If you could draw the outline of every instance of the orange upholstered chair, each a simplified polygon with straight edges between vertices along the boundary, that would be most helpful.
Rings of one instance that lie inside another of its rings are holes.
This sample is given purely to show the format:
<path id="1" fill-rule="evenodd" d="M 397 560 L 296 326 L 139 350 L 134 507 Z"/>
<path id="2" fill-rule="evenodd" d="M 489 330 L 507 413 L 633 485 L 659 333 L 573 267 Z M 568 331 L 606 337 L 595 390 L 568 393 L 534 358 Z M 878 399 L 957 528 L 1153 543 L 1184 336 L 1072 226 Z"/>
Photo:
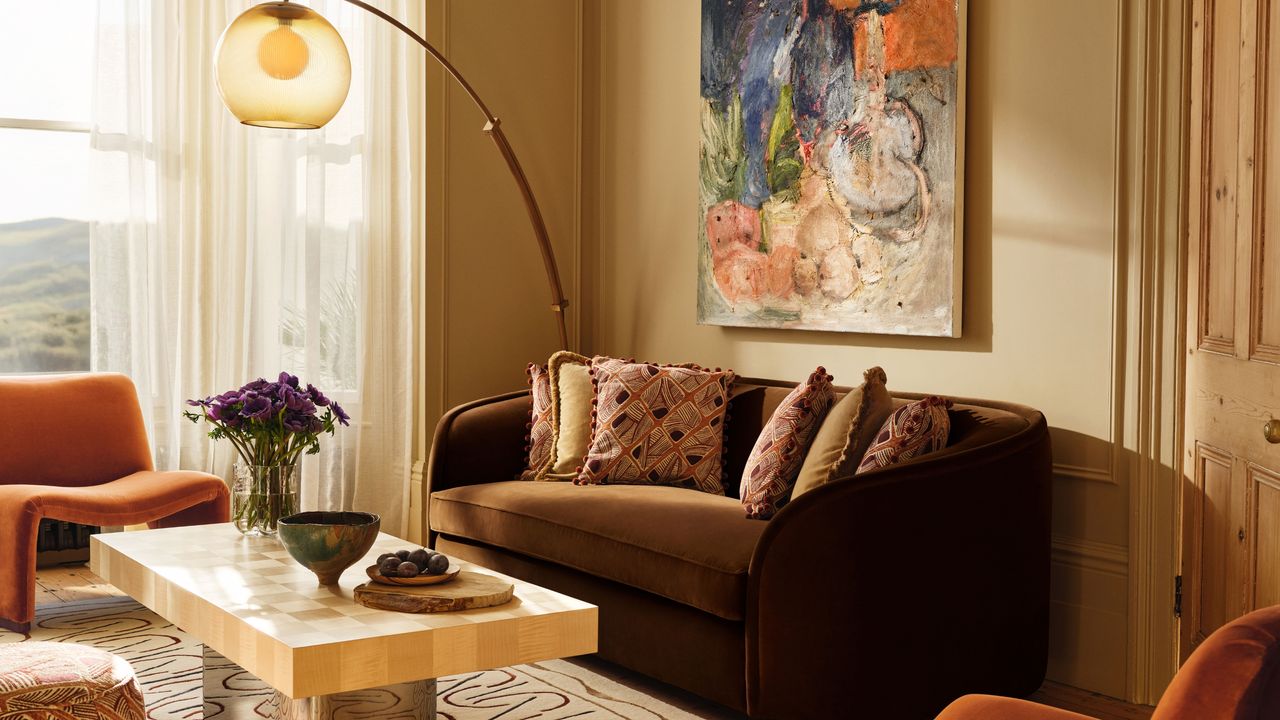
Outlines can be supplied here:
<path id="1" fill-rule="evenodd" d="M 116 526 L 143 523 L 158 527 L 224 522 L 229 519 L 229 491 L 221 478 L 201 472 L 155 472 L 134 385 L 126 376 L 111 374 L 79 374 L 50 376 L 0 377 L 0 626 L 26 633 L 34 616 L 35 552 L 39 521 L 45 517 L 90 525 Z"/>
<path id="2" fill-rule="evenodd" d="M 1280 717 L 1280 605 L 1247 614 L 1212 633 L 1178 672 L 1156 708 L 1151 720 L 1268 720 Z M 1093 720 L 1085 716 L 1020 700 L 980 695 L 971 695 L 957 699 L 936 720 Z"/>

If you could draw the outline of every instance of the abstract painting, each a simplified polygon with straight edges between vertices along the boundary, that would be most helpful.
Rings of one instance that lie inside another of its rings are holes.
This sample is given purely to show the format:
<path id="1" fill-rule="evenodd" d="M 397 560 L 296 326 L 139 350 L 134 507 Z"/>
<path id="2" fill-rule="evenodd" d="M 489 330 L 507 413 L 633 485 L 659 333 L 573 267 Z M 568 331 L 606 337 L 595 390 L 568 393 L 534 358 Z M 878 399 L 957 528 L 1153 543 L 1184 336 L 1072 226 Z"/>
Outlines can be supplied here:
<path id="1" fill-rule="evenodd" d="M 955 337 L 960 334 L 962 235 L 964 0 L 702 0 L 698 319 L 705 324 Z"/>

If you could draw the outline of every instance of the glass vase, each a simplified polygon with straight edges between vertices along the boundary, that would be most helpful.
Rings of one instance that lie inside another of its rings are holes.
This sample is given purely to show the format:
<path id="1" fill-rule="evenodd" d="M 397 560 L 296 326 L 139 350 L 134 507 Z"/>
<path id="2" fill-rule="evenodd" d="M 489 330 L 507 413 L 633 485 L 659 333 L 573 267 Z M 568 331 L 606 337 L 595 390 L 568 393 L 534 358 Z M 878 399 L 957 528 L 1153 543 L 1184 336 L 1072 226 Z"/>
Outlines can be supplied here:
<path id="1" fill-rule="evenodd" d="M 235 481 L 232 494 L 232 520 L 238 530 L 244 535 L 274 537 L 277 533 L 278 521 L 282 518 L 297 513 L 299 509 L 297 478 L 297 465 L 284 465 L 266 466 L 235 463 Z"/>

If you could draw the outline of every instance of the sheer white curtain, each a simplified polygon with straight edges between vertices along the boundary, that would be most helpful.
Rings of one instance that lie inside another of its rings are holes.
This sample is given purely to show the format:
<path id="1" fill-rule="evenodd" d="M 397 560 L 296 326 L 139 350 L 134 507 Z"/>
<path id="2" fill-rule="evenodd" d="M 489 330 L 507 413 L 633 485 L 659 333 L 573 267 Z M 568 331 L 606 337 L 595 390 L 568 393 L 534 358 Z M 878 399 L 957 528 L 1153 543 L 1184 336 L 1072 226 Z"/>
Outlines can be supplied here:
<path id="1" fill-rule="evenodd" d="M 332 22 L 347 42 L 353 65 L 352 91 L 339 115 L 321 131 L 285 131 L 241 126 L 220 104 L 213 73 L 214 47 L 225 25 L 253 3 L 248 0 L 100 0 L 91 171 L 96 220 L 91 225 L 93 368 L 129 374 L 138 387 L 159 468 L 200 468 L 230 478 L 233 449 L 207 441 L 205 429 L 181 419 L 185 400 L 213 394 L 283 370 L 299 375 L 342 403 L 354 420 L 303 462 L 303 509 L 358 509 L 381 513 L 385 531 L 405 529 L 413 420 L 413 285 L 421 218 L 415 173 L 423 139 L 410 133 L 410 114 L 419 111 L 424 91 L 422 50 L 385 23 L 340 0 L 315 0 L 308 4 Z M 421 30 L 426 10 L 418 0 L 381 0 L 379 6 Z"/>

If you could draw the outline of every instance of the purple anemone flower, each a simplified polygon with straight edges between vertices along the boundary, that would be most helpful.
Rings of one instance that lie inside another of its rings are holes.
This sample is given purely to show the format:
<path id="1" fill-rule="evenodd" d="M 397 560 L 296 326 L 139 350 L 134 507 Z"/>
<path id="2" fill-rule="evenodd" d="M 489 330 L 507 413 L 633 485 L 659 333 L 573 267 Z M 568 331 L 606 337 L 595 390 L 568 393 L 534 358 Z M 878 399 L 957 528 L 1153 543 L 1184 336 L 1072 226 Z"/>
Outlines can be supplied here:
<path id="1" fill-rule="evenodd" d="M 222 422 L 228 422 L 238 416 L 239 411 L 233 404 L 214 404 L 210 406 L 207 414 Z"/>
<path id="2" fill-rule="evenodd" d="M 343 426 L 349 426 L 350 417 L 341 407 L 338 403 L 332 402 L 330 406 L 340 422 Z"/>
<path id="3" fill-rule="evenodd" d="M 328 406 L 332 402 L 319 389 L 309 383 L 306 388 L 306 392 L 314 404 L 318 406 Z"/>
<path id="4" fill-rule="evenodd" d="M 200 399 L 188 400 L 187 405 L 200 411 L 182 413 L 194 422 L 202 419 L 216 426 L 209 434 L 216 439 L 227 437 L 234 439 L 246 462 L 251 457 L 269 457 L 283 463 L 295 462 L 304 453 L 314 453 L 319 447 L 319 434 L 334 434 L 336 424 L 350 425 L 350 415 L 312 384 L 303 385 L 297 376 L 282 371 L 275 382 L 258 378 L 237 389 Z M 326 407 L 331 410 L 320 417 L 317 407 Z"/>
<path id="5" fill-rule="evenodd" d="M 261 420 L 270 416 L 273 412 L 273 407 L 271 401 L 266 397 L 254 394 L 254 397 L 246 399 L 241 409 L 240 413 L 243 417 L 252 419 Z"/>
<path id="6" fill-rule="evenodd" d="M 246 391 L 240 390 L 232 390 L 213 397 L 210 400 L 226 404 L 241 402 Z"/>
<path id="7" fill-rule="evenodd" d="M 316 411 L 316 405 L 302 393 L 296 392 L 292 392 L 283 397 L 285 406 L 288 410 L 306 415 L 313 415 Z"/>

